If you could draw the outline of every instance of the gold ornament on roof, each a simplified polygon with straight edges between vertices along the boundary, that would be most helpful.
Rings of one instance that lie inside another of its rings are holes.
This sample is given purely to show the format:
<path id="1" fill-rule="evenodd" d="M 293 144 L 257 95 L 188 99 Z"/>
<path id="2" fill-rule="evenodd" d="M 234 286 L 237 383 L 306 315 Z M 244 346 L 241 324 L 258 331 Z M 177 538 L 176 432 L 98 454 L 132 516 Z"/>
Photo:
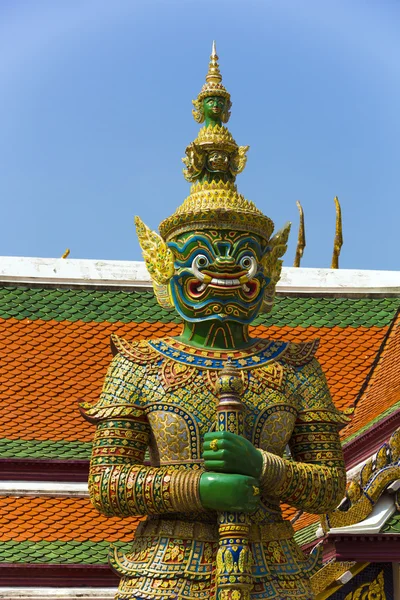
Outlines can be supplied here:
<path id="1" fill-rule="evenodd" d="M 303 256 L 306 245 L 305 231 L 304 216 L 304 212 L 300 202 L 296 200 L 296 204 L 299 211 L 299 216 L 300 218 L 299 223 L 298 238 L 295 256 L 293 267 L 300 267 L 301 260 Z"/>
<path id="2" fill-rule="evenodd" d="M 361 583 L 355 591 L 351 591 L 343 600 L 386 600 L 387 598 L 385 591 L 385 582 L 383 569 L 372 582 Z"/>
<path id="3" fill-rule="evenodd" d="M 206 82 L 203 86 L 196 100 L 192 101 L 194 108 L 192 113 L 196 121 L 200 123 L 204 122 L 204 115 L 202 103 L 205 98 L 219 96 L 227 99 L 226 108 L 221 118 L 224 123 L 228 122 L 230 115 L 230 109 L 232 105 L 230 99 L 230 95 L 222 83 L 222 78 L 219 67 L 218 61 L 218 57 L 216 53 L 216 46 L 214 40 L 212 47 L 212 52 L 210 57 L 209 68 L 206 77 Z"/>
<path id="4" fill-rule="evenodd" d="M 335 233 L 333 253 L 331 265 L 332 269 L 339 269 L 339 258 L 343 241 L 342 218 L 340 202 L 336 195 L 334 199 L 336 211 L 336 220 Z"/>

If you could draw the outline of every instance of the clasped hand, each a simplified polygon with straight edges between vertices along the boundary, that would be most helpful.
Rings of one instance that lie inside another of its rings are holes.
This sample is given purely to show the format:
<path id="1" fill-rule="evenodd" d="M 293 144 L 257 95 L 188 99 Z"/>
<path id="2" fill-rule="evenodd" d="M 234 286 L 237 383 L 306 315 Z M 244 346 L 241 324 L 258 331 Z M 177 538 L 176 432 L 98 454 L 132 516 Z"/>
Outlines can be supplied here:
<path id="1" fill-rule="evenodd" d="M 224 431 L 206 433 L 204 440 L 204 446 L 203 455 L 206 472 L 200 478 L 200 499 L 205 508 L 221 511 L 244 512 L 252 512 L 258 508 L 260 496 L 259 489 L 259 479 L 261 475 L 263 462 L 261 452 L 250 442 L 241 436 Z"/>

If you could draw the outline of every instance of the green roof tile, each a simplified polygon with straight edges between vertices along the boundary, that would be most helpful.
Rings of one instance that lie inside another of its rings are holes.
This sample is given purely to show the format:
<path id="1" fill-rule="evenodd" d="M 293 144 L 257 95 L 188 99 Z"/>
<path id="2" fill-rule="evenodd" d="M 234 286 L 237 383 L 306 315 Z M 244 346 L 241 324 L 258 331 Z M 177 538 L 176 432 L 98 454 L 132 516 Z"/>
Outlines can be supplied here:
<path id="1" fill-rule="evenodd" d="M 400 514 L 396 513 L 385 523 L 381 529 L 381 533 L 394 534 L 400 534 Z"/>
<path id="2" fill-rule="evenodd" d="M 159 306 L 151 290 L 133 290 L 129 291 L 64 288 L 59 289 L 18 287 L 2 286 L 0 290 L 0 318 L 34 319 L 63 321 L 126 322 L 180 322 L 179 316 L 172 311 L 166 311 Z M 400 304 L 400 298 L 317 298 L 277 296 L 272 314 L 259 317 L 254 323 L 279 326 L 350 327 L 371 326 L 383 327 L 389 325 Z"/>
<path id="3" fill-rule="evenodd" d="M 315 523 L 313 523 L 303 528 L 296 532 L 294 537 L 296 542 L 301 546 L 302 546 L 315 540 L 316 538 L 316 532 L 320 524 L 319 520 Z"/>
<path id="4" fill-rule="evenodd" d="M 111 544 L 108 542 L 48 542 L 44 541 L 36 542 L 27 541 L 21 542 L 9 541 L 1 542 L 0 549 L 0 562 L 13 563 L 48 564 L 108 564 L 108 555 Z M 118 547 L 124 552 L 128 552 L 130 548 L 131 544 L 123 544 L 118 542 L 113 544 Z"/>
<path id="5" fill-rule="evenodd" d="M 66 460 L 70 459 L 77 460 L 89 460 L 91 452 L 91 443 L 76 442 L 23 440 L 15 440 L 4 438 L 0 438 L 0 458 L 7 458 L 56 459 Z"/>

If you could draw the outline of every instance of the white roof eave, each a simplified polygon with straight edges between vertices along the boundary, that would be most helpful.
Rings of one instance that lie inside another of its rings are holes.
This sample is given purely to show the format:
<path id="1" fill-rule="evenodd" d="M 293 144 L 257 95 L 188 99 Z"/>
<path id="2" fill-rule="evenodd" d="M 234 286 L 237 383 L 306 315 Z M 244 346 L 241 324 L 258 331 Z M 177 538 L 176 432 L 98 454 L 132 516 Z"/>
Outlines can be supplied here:
<path id="1" fill-rule="evenodd" d="M 15 257 L 0 257 L 0 282 L 4 283 L 71 286 L 91 286 L 129 288 L 152 288 L 149 274 L 143 261 L 117 261 L 78 259 Z M 363 294 L 400 295 L 400 271 L 306 268 L 283 267 L 281 278 L 277 286 L 277 292 L 284 294 L 329 294 L 342 295 Z"/>

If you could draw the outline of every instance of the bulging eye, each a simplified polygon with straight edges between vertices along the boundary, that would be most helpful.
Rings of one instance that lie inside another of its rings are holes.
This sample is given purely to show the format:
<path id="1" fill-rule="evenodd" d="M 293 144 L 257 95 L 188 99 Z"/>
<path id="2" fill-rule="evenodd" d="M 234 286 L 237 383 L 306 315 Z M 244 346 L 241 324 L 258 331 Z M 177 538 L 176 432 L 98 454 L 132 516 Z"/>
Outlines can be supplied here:
<path id="1" fill-rule="evenodd" d="M 245 256 L 240 261 L 240 266 L 241 266 L 245 269 L 249 269 L 255 264 L 255 260 L 253 257 Z"/>
<path id="2" fill-rule="evenodd" d="M 198 268 L 204 268 L 209 265 L 209 261 L 207 257 L 204 255 L 200 254 L 196 256 L 193 261 L 193 266 L 197 267 Z"/>

